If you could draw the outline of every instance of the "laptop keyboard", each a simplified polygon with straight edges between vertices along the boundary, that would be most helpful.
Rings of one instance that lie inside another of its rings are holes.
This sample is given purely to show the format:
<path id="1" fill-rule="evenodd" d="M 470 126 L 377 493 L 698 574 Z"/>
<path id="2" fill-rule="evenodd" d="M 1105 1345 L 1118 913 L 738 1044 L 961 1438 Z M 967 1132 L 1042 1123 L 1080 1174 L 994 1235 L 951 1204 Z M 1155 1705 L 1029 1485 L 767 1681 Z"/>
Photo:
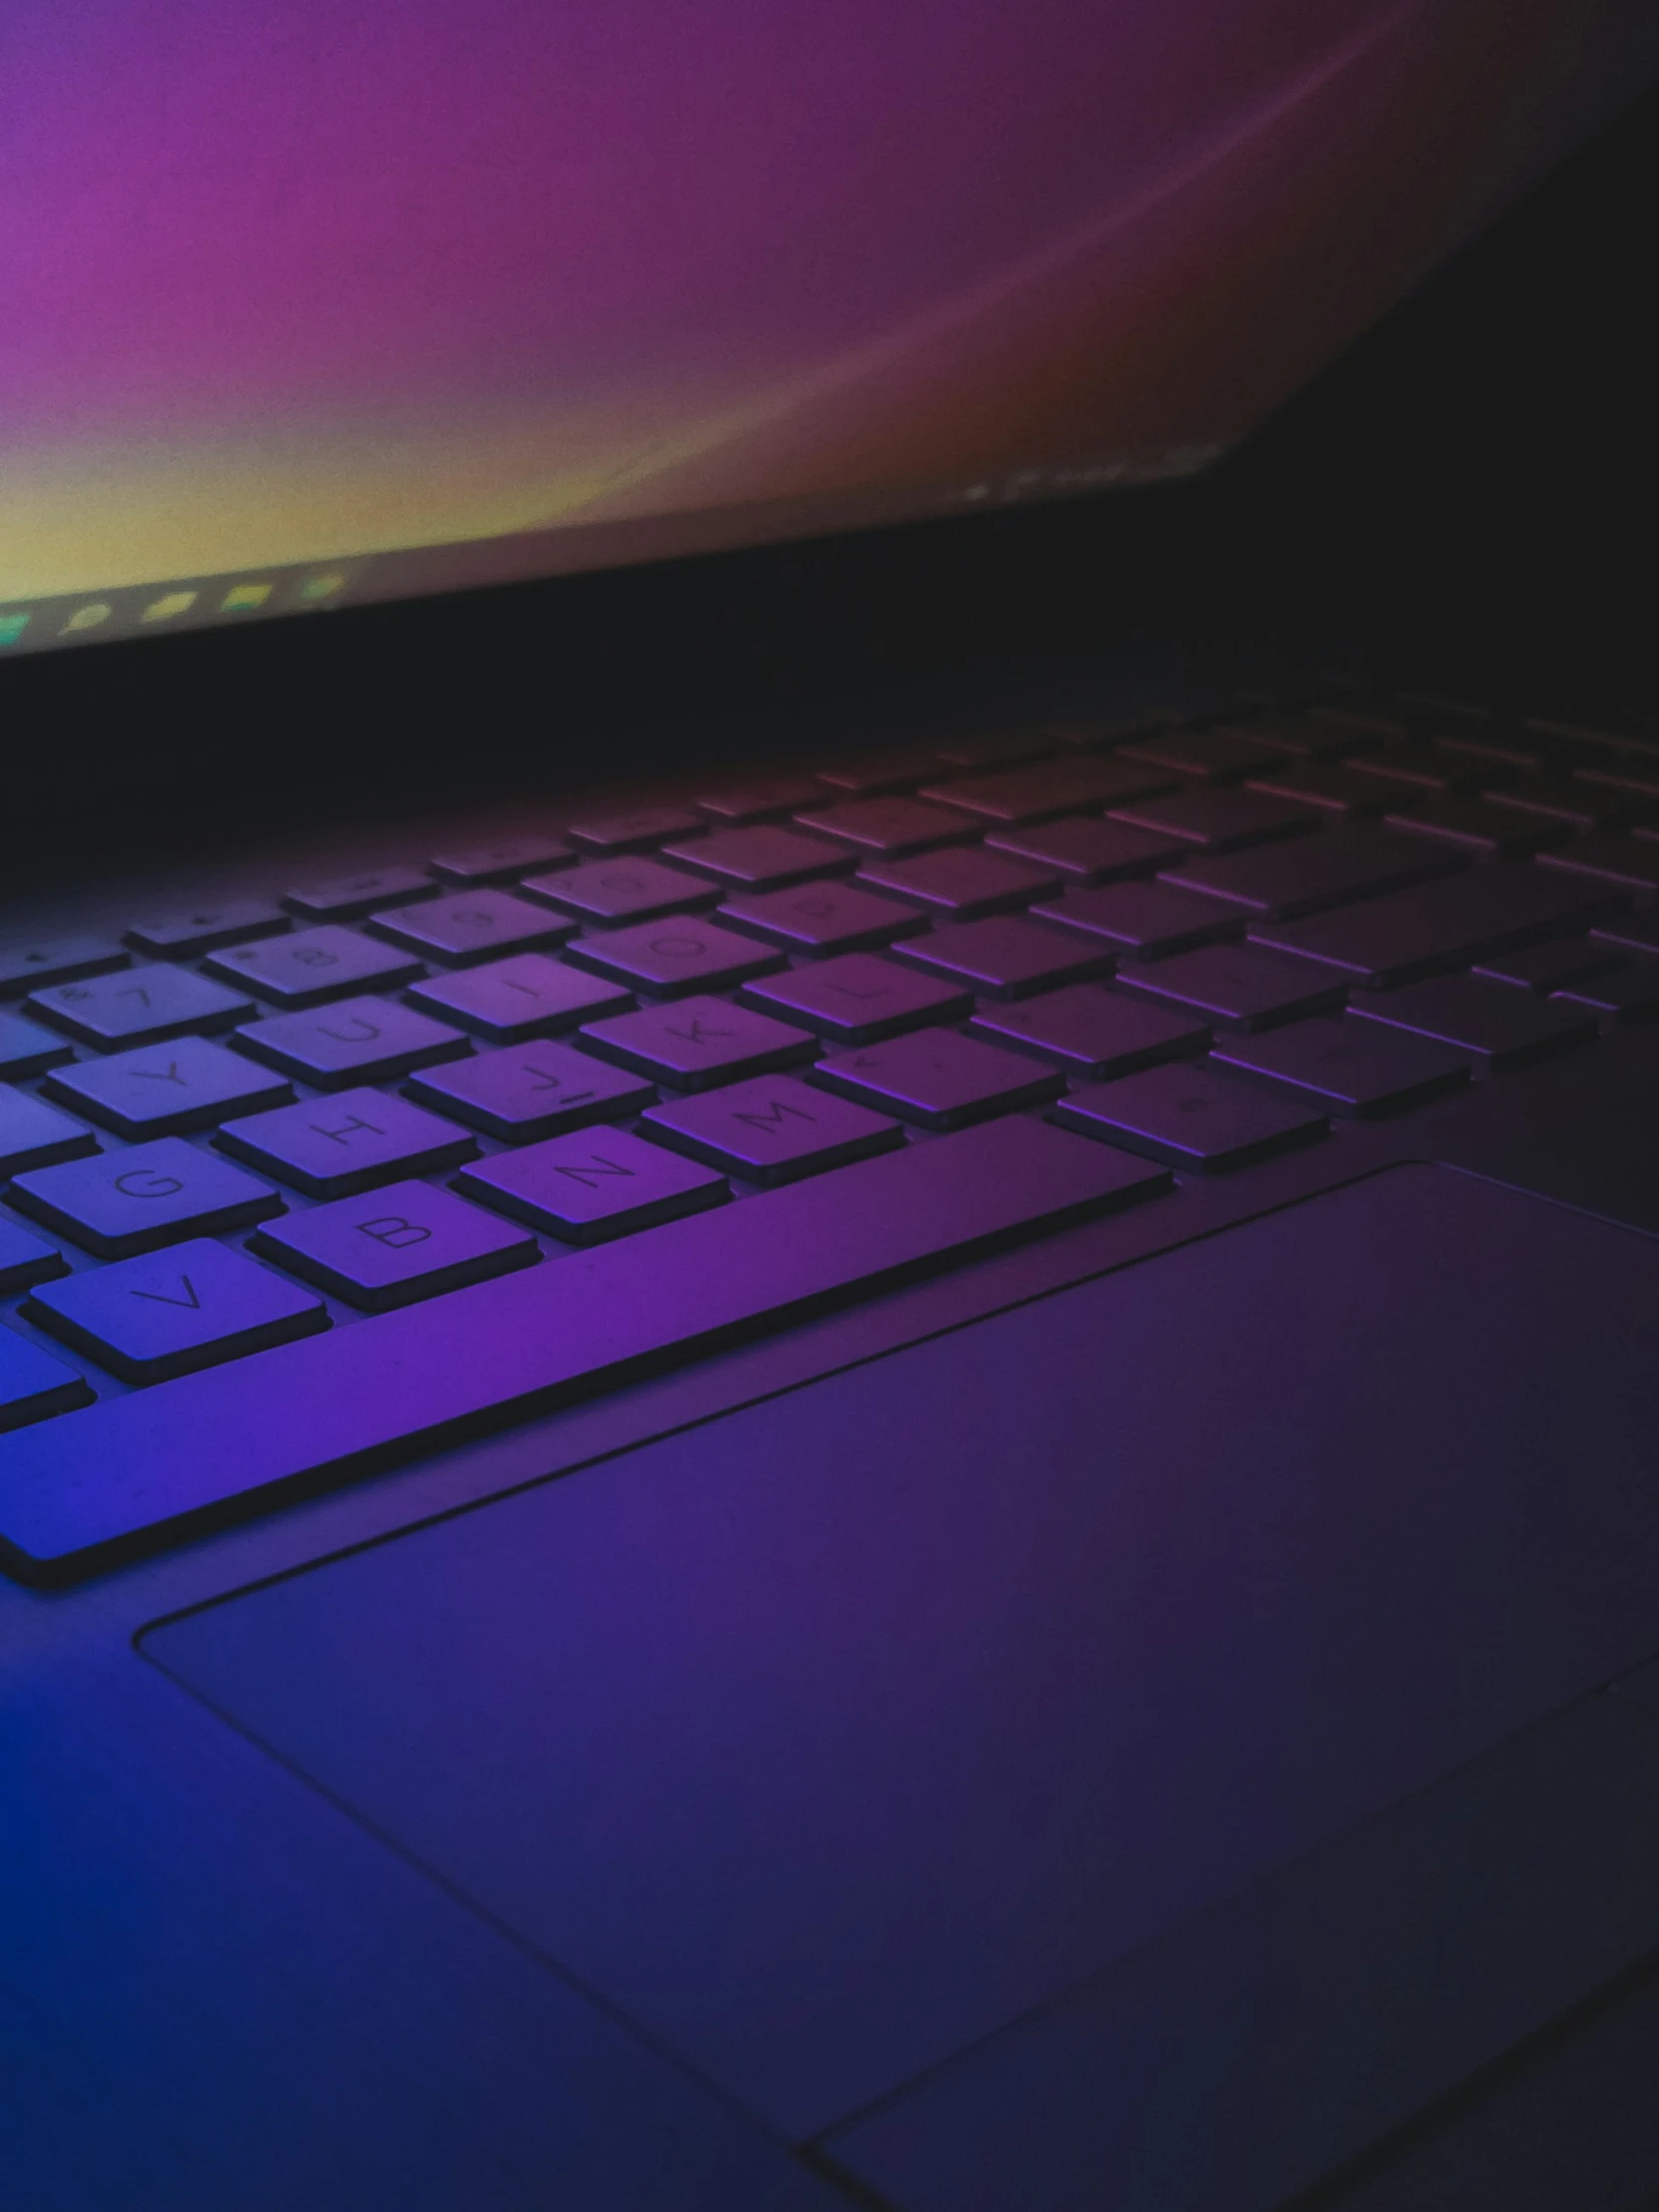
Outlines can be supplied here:
<path id="1" fill-rule="evenodd" d="M 83 937 L 0 949 L 0 1542 L 16 1572 L 64 1575 L 284 1483 L 346 1474 L 904 1280 L 1327 1137 L 1334 1121 L 1395 1115 L 1659 1011 L 1659 744 L 1382 700 L 1092 740 L 1087 728 L 1028 730 L 885 749 L 678 804 L 607 816 L 132 925 L 121 942 Z"/>

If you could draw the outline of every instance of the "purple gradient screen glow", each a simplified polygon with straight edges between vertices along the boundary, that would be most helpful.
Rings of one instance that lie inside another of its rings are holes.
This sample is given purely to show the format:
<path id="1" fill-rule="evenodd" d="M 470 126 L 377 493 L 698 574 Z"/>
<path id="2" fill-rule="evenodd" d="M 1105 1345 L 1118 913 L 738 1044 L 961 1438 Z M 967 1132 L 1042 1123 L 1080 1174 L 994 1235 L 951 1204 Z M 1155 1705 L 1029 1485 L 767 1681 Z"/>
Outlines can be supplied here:
<path id="1" fill-rule="evenodd" d="M 1213 448 L 1237 436 L 1541 166 L 1655 58 L 1647 0 L 828 0 L 800 9 L 757 0 L 12 0 L 1 23 L 0 601 L 603 523 L 636 525 L 643 554 L 661 517 L 761 504 L 940 494 L 1003 471 Z"/>

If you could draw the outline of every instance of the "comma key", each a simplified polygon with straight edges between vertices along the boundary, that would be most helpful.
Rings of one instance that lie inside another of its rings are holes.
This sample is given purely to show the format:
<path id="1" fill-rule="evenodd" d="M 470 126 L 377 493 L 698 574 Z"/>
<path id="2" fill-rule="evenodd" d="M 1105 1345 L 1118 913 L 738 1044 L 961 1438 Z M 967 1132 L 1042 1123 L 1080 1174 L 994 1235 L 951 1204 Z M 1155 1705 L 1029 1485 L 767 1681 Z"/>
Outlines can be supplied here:
<path id="1" fill-rule="evenodd" d="M 250 1238 L 248 1248 L 359 1308 L 378 1313 L 532 1264 L 541 1256 L 532 1234 L 483 1212 L 444 1190 L 405 1181 L 372 1194 L 311 1208 Z"/>

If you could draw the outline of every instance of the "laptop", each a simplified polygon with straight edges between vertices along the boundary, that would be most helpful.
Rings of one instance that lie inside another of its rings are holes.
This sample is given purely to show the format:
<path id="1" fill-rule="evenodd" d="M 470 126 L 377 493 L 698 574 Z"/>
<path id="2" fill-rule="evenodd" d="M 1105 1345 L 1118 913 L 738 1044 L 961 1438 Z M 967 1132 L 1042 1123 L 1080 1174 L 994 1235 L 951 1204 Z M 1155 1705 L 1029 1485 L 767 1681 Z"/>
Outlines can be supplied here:
<path id="1" fill-rule="evenodd" d="M 1112 612 L 1069 653 L 1005 654 L 960 616 L 945 654 L 774 653 L 834 558 L 890 580 L 944 543 L 1051 547 L 1023 588 L 1041 598 L 1098 513 L 1133 556 L 1259 422 L 1652 77 L 1652 11 L 1605 0 L 1139 10 L 1043 0 L 867 7 L 222 9 L 101 3 L 10 24 L 4 454 L 0 978 L 0 2194 L 28 2212 L 1224 2212 L 1640 2207 L 1659 2191 L 1659 734 L 1634 718 L 1358 666 L 1341 641 L 1236 640 Z M 456 643 L 517 633 L 510 675 Z"/>

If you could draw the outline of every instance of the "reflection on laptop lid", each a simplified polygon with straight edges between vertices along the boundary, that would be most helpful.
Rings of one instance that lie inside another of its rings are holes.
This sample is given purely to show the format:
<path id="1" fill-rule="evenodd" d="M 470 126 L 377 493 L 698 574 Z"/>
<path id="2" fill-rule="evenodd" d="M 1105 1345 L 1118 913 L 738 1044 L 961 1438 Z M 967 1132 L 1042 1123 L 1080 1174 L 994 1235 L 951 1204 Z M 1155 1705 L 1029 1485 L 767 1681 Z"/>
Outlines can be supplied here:
<path id="1" fill-rule="evenodd" d="M 1224 11 L 1123 0 L 837 0 L 801 12 L 754 0 L 576 9 L 515 0 L 405 0 L 392 25 L 374 6 L 300 17 L 281 5 L 28 0 L 8 18 L 10 114 L 0 152 L 16 183 L 0 379 L 0 649 L 24 653 L 1191 474 L 1236 440 L 1623 94 L 1653 58 L 1652 12 L 1632 0 L 1260 0 Z"/>

